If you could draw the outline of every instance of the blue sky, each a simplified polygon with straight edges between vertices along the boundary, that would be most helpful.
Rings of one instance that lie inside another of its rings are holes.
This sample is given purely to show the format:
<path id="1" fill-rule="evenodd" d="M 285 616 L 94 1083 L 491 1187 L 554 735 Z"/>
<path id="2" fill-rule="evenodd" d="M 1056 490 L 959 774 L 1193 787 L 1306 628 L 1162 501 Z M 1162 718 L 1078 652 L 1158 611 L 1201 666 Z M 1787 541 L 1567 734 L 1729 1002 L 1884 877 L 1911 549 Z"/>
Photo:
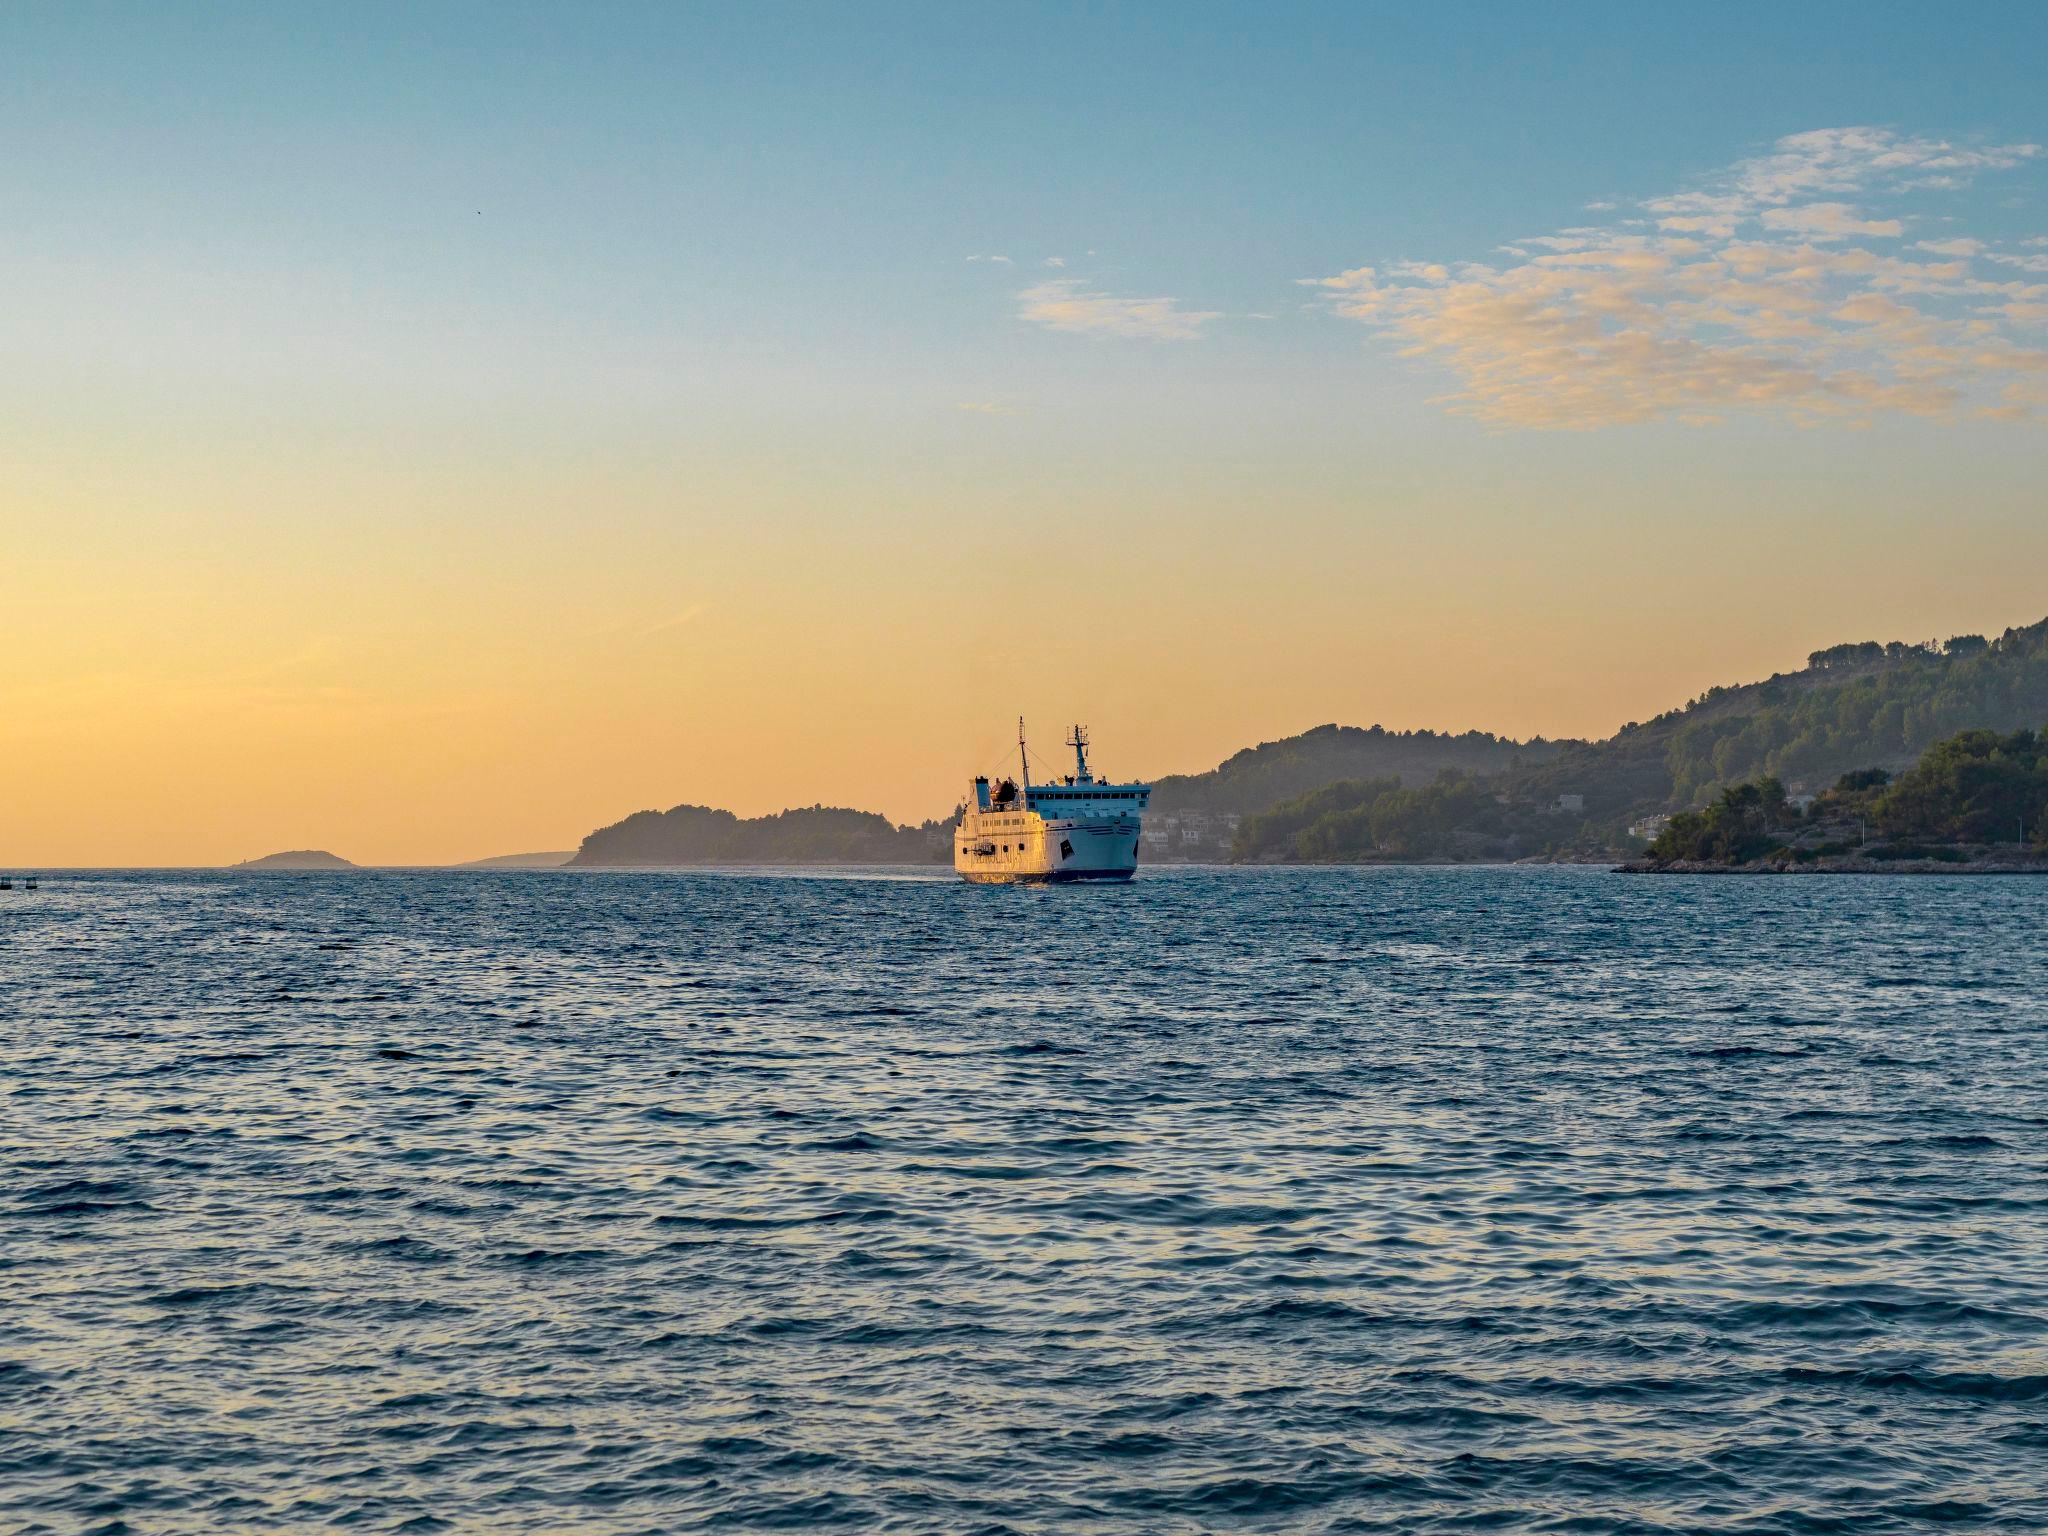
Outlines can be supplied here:
<path id="1" fill-rule="evenodd" d="M 984 249 L 1026 260 L 1092 251 L 1106 280 L 1232 312 L 1284 306 L 1290 279 L 1400 255 L 1476 259 L 1504 240 L 1569 223 L 1587 200 L 1654 196 L 1794 132 L 1864 123 L 1949 139 L 2048 140 L 2040 78 L 2048 57 L 2048 12 L 2038 6 L 1258 6 L 1088 7 L 608 6 L 96 7 L 12 6 L 0 27 L 13 81 L 4 105 L 16 246 L 59 252 L 141 240 L 141 251 L 250 264 L 375 260 L 379 276 L 452 308 L 463 300 L 563 304 L 579 323 L 634 332 L 651 325 L 797 354 L 878 337 L 943 349 L 987 307 L 960 257 Z M 1983 211 L 1994 224 L 2041 223 L 2038 208 Z"/>

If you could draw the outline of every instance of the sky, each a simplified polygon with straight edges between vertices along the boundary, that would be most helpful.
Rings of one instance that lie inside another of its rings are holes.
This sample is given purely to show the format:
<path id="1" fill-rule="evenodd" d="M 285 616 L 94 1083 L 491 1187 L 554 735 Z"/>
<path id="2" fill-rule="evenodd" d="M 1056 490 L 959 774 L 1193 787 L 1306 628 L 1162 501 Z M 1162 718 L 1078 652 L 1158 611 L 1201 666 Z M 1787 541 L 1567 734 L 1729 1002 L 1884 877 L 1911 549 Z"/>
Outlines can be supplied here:
<path id="1" fill-rule="evenodd" d="M 2048 9 L 2037 5 L 555 5 L 15 5 L 0 16 L 0 866 L 213 864 L 311 846 L 366 863 L 431 863 L 562 847 L 634 810 L 695 802 L 756 814 L 814 802 L 937 817 L 1008 751 L 1021 713 L 1049 758 L 1069 721 L 1089 723 L 1099 769 L 1122 776 L 1203 770 L 1242 747 L 1328 722 L 1593 737 L 1841 641 L 1991 632 L 2048 616 Z"/>

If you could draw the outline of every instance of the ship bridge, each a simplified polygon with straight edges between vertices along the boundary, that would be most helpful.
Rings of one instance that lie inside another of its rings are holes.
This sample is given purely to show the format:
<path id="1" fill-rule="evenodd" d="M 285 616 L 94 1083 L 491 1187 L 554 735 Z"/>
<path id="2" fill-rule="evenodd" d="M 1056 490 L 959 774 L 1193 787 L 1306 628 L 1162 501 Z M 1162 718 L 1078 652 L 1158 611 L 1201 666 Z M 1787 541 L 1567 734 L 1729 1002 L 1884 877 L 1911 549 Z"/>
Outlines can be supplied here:
<path id="1" fill-rule="evenodd" d="M 1098 806 L 1109 811 L 1141 808 L 1149 795 L 1149 786 L 1114 786 L 1102 783 L 1075 787 L 1032 785 L 1025 793 L 1029 808 L 1048 814 L 1093 810 Z"/>

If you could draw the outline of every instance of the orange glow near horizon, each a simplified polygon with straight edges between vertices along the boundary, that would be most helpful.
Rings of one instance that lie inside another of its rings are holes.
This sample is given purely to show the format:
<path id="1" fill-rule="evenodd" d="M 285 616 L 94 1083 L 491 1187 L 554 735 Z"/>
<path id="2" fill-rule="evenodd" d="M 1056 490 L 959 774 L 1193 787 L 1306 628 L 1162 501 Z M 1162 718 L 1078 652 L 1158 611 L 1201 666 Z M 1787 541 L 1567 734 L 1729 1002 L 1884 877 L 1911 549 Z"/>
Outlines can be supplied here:
<path id="1" fill-rule="evenodd" d="M 1937 497 L 1935 460 L 1895 451 L 1887 472 L 1787 487 L 1698 461 L 1652 512 L 1581 498 L 1596 477 L 1629 504 L 1646 469 L 1610 476 L 1589 444 L 1564 465 L 1473 432 L 1470 451 L 1435 464 L 1359 466 L 1359 490 L 1334 469 L 1214 459 L 1142 475 L 1104 459 L 1099 489 L 1009 498 L 968 516 L 958 484 L 864 486 L 860 473 L 642 464 L 595 475 L 572 463 L 478 473 L 459 464 L 342 469 L 253 458 L 195 465 L 166 452 L 81 473 L 69 462 L 12 463 L 0 703 L 0 867 L 217 864 L 308 846 L 364 863 L 436 863 L 563 847 L 633 811 L 694 801 L 750 815 L 822 801 L 914 821 L 948 813 L 971 772 L 1005 763 L 1020 711 L 1049 751 L 1070 719 L 1091 724 L 1102 770 L 1129 776 L 1203 770 L 1242 747 L 1325 723 L 1597 737 L 1711 686 L 1797 667 L 1812 647 L 1857 638 L 1918 638 L 2032 622 L 2048 605 L 2032 578 L 2048 548 L 2020 475 L 1980 474 L 1975 519 L 1939 528 L 1917 510 Z M 1669 534 L 1725 510 L 1700 550 Z M 1516 463 L 1527 469 L 1511 508 L 1497 490 Z"/>

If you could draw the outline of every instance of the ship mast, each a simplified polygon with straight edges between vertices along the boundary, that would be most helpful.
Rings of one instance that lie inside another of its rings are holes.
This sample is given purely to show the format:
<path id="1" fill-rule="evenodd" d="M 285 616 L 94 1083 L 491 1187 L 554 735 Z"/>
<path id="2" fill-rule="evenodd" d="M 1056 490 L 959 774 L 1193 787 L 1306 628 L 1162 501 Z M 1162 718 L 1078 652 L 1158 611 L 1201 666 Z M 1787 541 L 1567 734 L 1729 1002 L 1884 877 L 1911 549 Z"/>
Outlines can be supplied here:
<path id="1" fill-rule="evenodd" d="M 1020 715 L 1018 742 L 1022 775 L 1022 788 L 1028 791 L 1030 787 L 1028 756 L 1025 741 L 1025 719 Z"/>
<path id="2" fill-rule="evenodd" d="M 1092 783 L 1085 754 L 1088 743 L 1083 726 L 1075 724 L 1065 744 L 1073 748 L 1076 754 L 1077 771 L 1075 783 L 1083 784 Z"/>

